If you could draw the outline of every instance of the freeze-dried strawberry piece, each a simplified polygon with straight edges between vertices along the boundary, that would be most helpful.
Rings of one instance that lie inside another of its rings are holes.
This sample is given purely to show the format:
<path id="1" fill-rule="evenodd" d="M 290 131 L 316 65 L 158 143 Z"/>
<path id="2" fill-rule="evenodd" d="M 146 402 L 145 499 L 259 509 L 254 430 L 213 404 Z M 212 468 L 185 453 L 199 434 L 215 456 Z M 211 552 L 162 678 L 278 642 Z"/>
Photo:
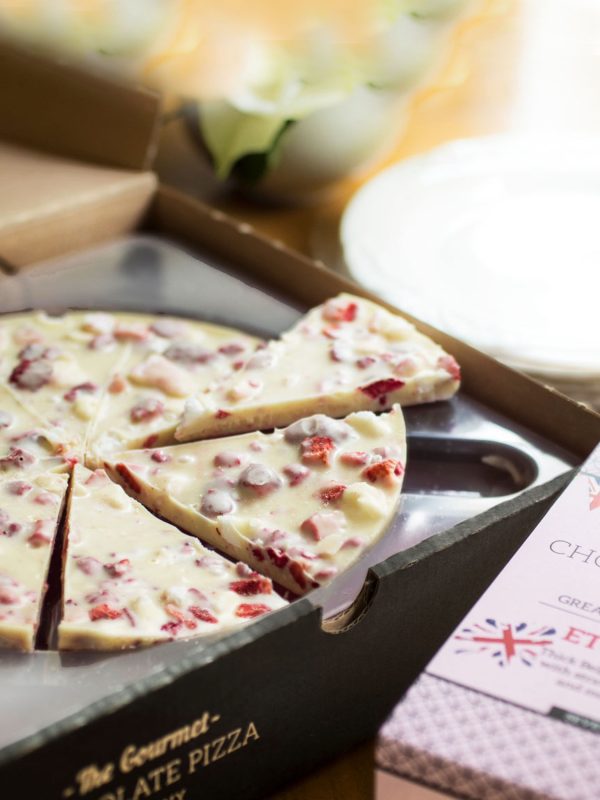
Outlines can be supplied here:
<path id="1" fill-rule="evenodd" d="M 290 573 L 300 588 L 303 589 L 306 587 L 306 577 L 303 570 L 301 566 L 298 562 L 292 562 L 289 567 Z"/>
<path id="2" fill-rule="evenodd" d="M 80 392 L 88 394 L 94 393 L 98 390 L 98 386 L 92 382 L 88 381 L 73 387 L 67 392 L 63 395 L 63 399 L 68 402 L 74 402 Z"/>
<path id="3" fill-rule="evenodd" d="M 85 481 L 85 485 L 92 485 L 105 484 L 109 482 L 109 480 L 105 472 L 100 469 L 96 469 L 87 477 Z"/>
<path id="4" fill-rule="evenodd" d="M 389 361 L 394 373 L 402 378 L 409 378 L 415 376 L 424 365 L 425 363 L 423 359 L 415 355 L 403 357 L 399 359 L 397 356 L 392 356 L 388 358 L 388 354 L 384 354 L 384 358 Z"/>
<path id="5" fill-rule="evenodd" d="M 358 304 L 354 302 L 342 303 L 333 299 L 324 304 L 323 311 L 323 318 L 332 322 L 350 322 L 355 320 L 358 310 Z"/>
<path id="6" fill-rule="evenodd" d="M 380 482 L 389 487 L 396 485 L 396 478 L 402 475 L 404 470 L 400 462 L 394 459 L 385 459 L 385 460 L 374 463 L 364 469 L 360 474 L 372 483 Z"/>
<path id="7" fill-rule="evenodd" d="M 356 362 L 356 366 L 361 369 L 366 369 L 373 365 L 372 364 L 376 363 L 376 358 L 372 356 L 366 356 L 359 358 Z"/>
<path id="8" fill-rule="evenodd" d="M 188 610 L 193 616 L 202 621 L 207 623 L 216 624 L 219 620 L 209 610 L 201 608 L 197 606 L 190 606 Z"/>
<path id="9" fill-rule="evenodd" d="M 117 608 L 113 608 L 106 603 L 101 603 L 88 611 L 91 619 L 93 623 L 100 619 L 119 619 L 119 617 L 123 616 L 123 612 Z"/>
<path id="10" fill-rule="evenodd" d="M 222 489 L 214 488 L 209 488 L 203 496 L 200 505 L 200 510 L 203 515 L 213 518 L 231 513 L 235 508 L 235 503 L 231 495 Z"/>
<path id="11" fill-rule="evenodd" d="M 213 463 L 219 467 L 230 468 L 241 465 L 242 461 L 242 457 L 238 454 L 230 451 L 223 451 L 215 455 Z"/>
<path id="12" fill-rule="evenodd" d="M 121 341 L 143 341 L 147 339 L 149 335 L 147 328 L 143 323 L 135 322 L 126 323 L 124 322 L 119 322 L 114 331 L 114 337 Z"/>
<path id="13" fill-rule="evenodd" d="M 13 424 L 13 419 L 12 415 L 8 412 L 0 410 L 0 429 L 9 427 Z"/>
<path id="14" fill-rule="evenodd" d="M 276 473 L 270 468 L 265 465 L 257 463 L 251 463 L 241 473 L 238 480 L 241 487 L 248 489 L 258 496 L 263 497 L 280 488 L 283 482 Z"/>
<path id="15" fill-rule="evenodd" d="M 93 337 L 88 344 L 88 349 L 95 350 L 106 350 L 115 344 L 115 339 L 112 334 L 108 333 L 103 333 Z"/>
<path id="16" fill-rule="evenodd" d="M 327 466 L 330 464 L 330 453 L 336 448 L 333 439 L 328 436 L 313 436 L 305 438 L 301 443 L 302 460 L 308 463 L 321 463 Z"/>
<path id="17" fill-rule="evenodd" d="M 159 434 L 151 434 L 144 440 L 142 444 L 142 448 L 147 449 L 152 448 L 158 443 L 159 439 Z"/>
<path id="18" fill-rule="evenodd" d="M 262 369 L 272 367 L 276 358 L 276 354 L 270 350 L 262 348 L 257 350 L 246 363 L 246 370 L 257 369 Z"/>
<path id="19" fill-rule="evenodd" d="M 287 478 L 290 486 L 296 486 L 303 482 L 307 478 L 311 471 L 306 467 L 300 464 L 289 464 L 282 469 Z"/>
<path id="20" fill-rule="evenodd" d="M 333 326 L 329 326 L 322 329 L 323 335 L 328 338 L 334 340 L 340 338 L 341 332 L 339 328 Z"/>
<path id="21" fill-rule="evenodd" d="M 159 354 L 153 353 L 140 363 L 135 366 L 129 373 L 129 379 L 137 385 L 155 388 L 170 396 L 177 397 L 186 397 L 192 389 L 189 373 L 176 364 Z"/>
<path id="22" fill-rule="evenodd" d="M 331 534 L 338 533 L 343 527 L 345 523 L 345 518 L 342 512 L 338 511 L 326 511 L 322 512 L 318 512 L 312 515 L 303 522 L 300 527 L 302 532 L 312 537 L 315 541 L 319 541 Z"/>
<path id="23" fill-rule="evenodd" d="M 101 562 L 97 559 L 93 557 L 74 557 L 76 558 L 75 562 L 78 569 L 87 575 L 94 575 L 99 573 L 102 568 Z"/>
<path id="24" fill-rule="evenodd" d="M 138 481 L 133 474 L 127 467 L 124 463 L 118 463 L 115 467 L 116 470 L 128 487 L 133 491 L 137 493 L 141 493 L 141 487 Z"/>
<path id="25" fill-rule="evenodd" d="M 182 622 L 172 621 L 167 622 L 161 625 L 161 630 L 168 633 L 172 636 L 174 636 L 178 633 L 182 626 Z"/>
<path id="26" fill-rule="evenodd" d="M 162 338 L 171 339 L 184 334 L 186 330 L 186 325 L 182 321 L 166 318 L 156 320 L 150 327 L 151 331 Z"/>
<path id="27" fill-rule="evenodd" d="M 250 549 L 252 554 L 257 560 L 262 561 L 266 560 L 265 559 L 265 554 L 263 550 L 258 547 L 254 547 Z"/>
<path id="28" fill-rule="evenodd" d="M 340 363 L 349 362 L 354 358 L 354 352 L 352 347 L 344 341 L 336 340 L 331 347 L 329 351 L 329 354 L 332 361 Z"/>
<path id="29" fill-rule="evenodd" d="M 315 574 L 314 577 L 316 581 L 321 582 L 329 580 L 338 573 L 338 568 L 331 566 L 322 569 Z"/>
<path id="30" fill-rule="evenodd" d="M 355 536 L 349 538 L 342 543 L 341 549 L 347 549 L 360 547 L 364 544 L 364 540 L 359 536 Z"/>
<path id="31" fill-rule="evenodd" d="M 461 369 L 459 365 L 456 361 L 453 356 L 447 354 L 440 357 L 437 362 L 437 367 L 446 371 L 454 380 L 461 381 Z"/>
<path id="32" fill-rule="evenodd" d="M 289 556 L 282 550 L 278 548 L 270 547 L 266 547 L 266 553 L 269 558 L 277 567 L 281 568 L 285 567 L 289 560 Z M 254 548 L 252 552 L 254 553 Z"/>
<path id="33" fill-rule="evenodd" d="M 107 334 L 113 332 L 116 322 L 116 320 L 114 316 L 108 313 L 102 312 L 93 312 L 86 315 L 81 326 L 86 332 L 97 334 Z"/>
<path id="34" fill-rule="evenodd" d="M 20 390 L 36 391 L 51 381 L 52 377 L 52 366 L 47 360 L 30 360 L 24 359 L 13 369 L 9 378 L 9 382 L 17 386 Z"/>
<path id="35" fill-rule="evenodd" d="M 50 544 L 51 540 L 51 536 L 47 532 L 50 523 L 46 520 L 37 520 L 34 525 L 34 530 L 27 540 L 30 545 L 36 549 Z"/>
<path id="36" fill-rule="evenodd" d="M 0 586 L 0 605 L 16 605 L 19 601 L 19 594 L 17 590 L 11 587 L 5 586 Z"/>
<path id="37" fill-rule="evenodd" d="M 345 452 L 340 455 L 340 461 L 345 465 L 354 467 L 363 466 L 369 461 L 369 456 L 366 452 L 360 451 L 355 451 L 353 452 Z"/>
<path id="38" fill-rule="evenodd" d="M 0 535 L 6 536 L 10 538 L 20 532 L 22 528 L 21 524 L 17 523 L 10 523 L 7 518 L 6 520 L 0 518 Z"/>
<path id="39" fill-rule="evenodd" d="M 36 461 L 35 457 L 30 453 L 19 448 L 11 448 L 8 455 L 0 459 L 0 471 L 6 471 L 10 469 L 21 469 L 32 464 Z"/>
<path id="40" fill-rule="evenodd" d="M 96 621 L 104 619 L 113 620 L 121 617 L 123 613 L 122 610 L 116 609 L 106 603 L 102 603 L 90 609 L 89 614 L 91 621 Z"/>
<path id="41" fill-rule="evenodd" d="M 132 627 L 136 627 L 136 622 L 134 617 L 130 610 L 126 608 L 122 609 L 123 616 L 125 616 L 131 625 Z"/>
<path id="42" fill-rule="evenodd" d="M 220 419 L 224 419 L 232 415 L 231 414 L 231 413 L 226 411 L 222 409 L 218 409 L 215 414 L 215 418 Z"/>
<path id="43" fill-rule="evenodd" d="M 48 492 L 41 491 L 33 497 L 33 502 L 39 505 L 45 506 L 54 505 L 58 503 L 56 496 Z"/>
<path id="44" fill-rule="evenodd" d="M 260 594 L 270 594 L 272 591 L 272 585 L 270 580 L 261 576 L 257 573 L 253 573 L 252 577 L 230 583 L 230 589 L 238 594 L 245 596 L 250 596 Z"/>
<path id="45" fill-rule="evenodd" d="M 380 398 L 384 396 L 389 392 L 395 391 L 401 388 L 405 385 L 404 381 L 394 378 L 388 378 L 379 380 L 367 385 L 359 387 L 359 391 L 361 391 L 365 394 L 374 399 Z"/>
<path id="46" fill-rule="evenodd" d="M 325 504 L 335 503 L 341 499 L 347 487 L 342 484 L 332 484 L 321 488 L 318 494 L 321 501 Z"/>
<path id="47" fill-rule="evenodd" d="M 181 342 L 170 345 L 165 351 L 163 356 L 172 361 L 189 365 L 196 364 L 205 364 L 215 359 L 216 355 L 214 351 L 194 342 Z"/>
<path id="48" fill-rule="evenodd" d="M 155 450 L 151 455 L 151 459 L 157 463 L 167 463 L 172 460 L 172 456 L 160 450 Z"/>
<path id="49" fill-rule="evenodd" d="M 235 615 L 240 618 L 254 618 L 270 611 L 269 607 L 267 605 L 258 603 L 244 603 L 239 605 L 235 612 Z"/>
<path id="50" fill-rule="evenodd" d="M 186 618 L 184 613 L 176 606 L 170 603 L 165 606 L 166 611 L 170 616 L 174 617 L 177 623 L 185 625 L 186 628 L 190 629 L 194 629 L 197 627 L 196 623 L 192 620 Z"/>
<path id="51" fill-rule="evenodd" d="M 120 374 L 115 374 L 112 378 L 108 386 L 109 393 L 114 394 L 120 394 L 127 388 L 127 384 L 124 378 Z"/>
<path id="52" fill-rule="evenodd" d="M 245 347 L 242 343 L 233 341 L 223 345 L 218 348 L 219 353 L 227 356 L 231 356 L 238 355 L 244 351 Z"/>
<path id="53" fill-rule="evenodd" d="M 132 422 L 136 423 L 148 421 L 158 417 L 164 413 L 165 407 L 163 402 L 156 398 L 147 398 L 140 401 L 135 405 L 132 408 L 130 412 L 130 418 Z"/>
<path id="54" fill-rule="evenodd" d="M 33 488 L 32 485 L 24 481 L 13 481 L 6 485 L 6 489 L 9 493 L 17 496 L 21 496 L 27 493 Z"/>
<path id="55" fill-rule="evenodd" d="M 121 577 L 130 571 L 131 565 L 130 560 L 126 558 L 116 562 L 104 564 L 104 570 L 112 577 Z"/>
<path id="56" fill-rule="evenodd" d="M 10 443 L 16 444 L 28 440 L 33 443 L 37 443 L 41 439 L 43 438 L 39 432 L 34 430 L 29 430 L 21 433 L 10 437 Z"/>

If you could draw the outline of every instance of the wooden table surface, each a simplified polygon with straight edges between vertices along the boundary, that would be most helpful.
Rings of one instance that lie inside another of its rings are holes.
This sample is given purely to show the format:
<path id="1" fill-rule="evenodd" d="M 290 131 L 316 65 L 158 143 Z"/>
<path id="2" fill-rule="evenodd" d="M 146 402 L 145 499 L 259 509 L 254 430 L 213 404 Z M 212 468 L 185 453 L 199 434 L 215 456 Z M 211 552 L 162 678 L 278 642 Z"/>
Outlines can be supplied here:
<path id="1" fill-rule="evenodd" d="M 395 161 L 422 152 L 450 140 L 509 131 L 580 130 L 600 132 L 600 105 L 597 101 L 600 84 L 600 52 L 594 38 L 600 26 L 600 5 L 578 0 L 492 0 L 487 16 L 461 29 L 450 61 L 436 88 L 421 93 L 412 105 L 408 126 L 391 155 L 370 174 Z M 341 214 L 349 198 L 370 175 L 350 179 L 339 185 L 334 194 L 312 205 L 293 207 L 259 205 L 224 192 L 215 183 L 180 121 L 165 125 L 157 166 L 161 179 L 209 203 L 304 254 L 323 257 L 323 240 L 336 231 Z M 276 796 L 271 800 L 363 800 L 372 796 L 373 777 L 372 744 L 364 745 Z M 413 787 L 411 797 L 420 796 L 420 787 Z"/>

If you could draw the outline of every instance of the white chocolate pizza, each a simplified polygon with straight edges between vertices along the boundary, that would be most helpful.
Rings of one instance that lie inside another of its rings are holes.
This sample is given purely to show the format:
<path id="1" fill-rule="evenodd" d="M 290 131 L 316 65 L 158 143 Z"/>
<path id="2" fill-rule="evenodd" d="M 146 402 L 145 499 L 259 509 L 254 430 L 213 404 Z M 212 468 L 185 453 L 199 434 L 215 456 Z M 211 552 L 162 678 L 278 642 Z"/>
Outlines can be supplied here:
<path id="1" fill-rule="evenodd" d="M 148 508 L 230 556 L 239 559 L 299 595 L 328 582 L 352 564 L 383 535 L 396 508 L 401 490 L 406 458 L 405 426 L 399 405 L 388 413 L 357 412 L 340 421 L 320 414 L 299 420 L 285 429 L 266 434 L 260 432 L 157 449 L 123 452 L 104 463 L 108 473 Z"/>
<path id="2" fill-rule="evenodd" d="M 451 398 L 460 384 L 460 370 L 454 358 L 404 319 L 363 298 L 342 294 L 313 309 L 290 330 L 255 353 L 239 371 L 188 401 L 182 421 L 176 432 L 176 439 L 183 441 L 284 426 L 303 416 L 319 413 L 340 417 L 357 410 L 386 410 L 396 404 L 409 405 Z"/>
<path id="3" fill-rule="evenodd" d="M 64 649 L 120 649 L 167 641 L 205 636 L 233 629 L 287 604 L 274 590 L 270 580 L 254 572 L 244 564 L 234 564 L 202 546 L 198 541 L 159 519 L 130 497 L 101 470 L 90 471 L 78 465 L 75 469 L 68 511 L 63 586 L 63 614 L 59 627 L 59 648 Z"/>
<path id="4" fill-rule="evenodd" d="M 326 584 L 352 565 L 385 533 L 400 496 L 406 457 L 405 430 L 400 406 L 448 398 L 459 388 L 460 370 L 454 359 L 402 318 L 353 295 L 341 295 L 312 310 L 280 339 L 266 344 L 240 331 L 187 319 L 124 312 L 72 311 L 56 316 L 34 311 L 0 318 L 0 645 L 32 650 L 43 607 L 46 579 L 65 496 L 70 497 L 63 575 L 51 575 L 56 590 L 62 578 L 64 613 L 59 632 L 59 647 L 113 649 L 221 633 L 283 605 L 270 580 L 299 595 Z M 198 538 L 237 562 L 203 547 Z M 266 435 L 259 430 L 285 428 Z"/>
<path id="5" fill-rule="evenodd" d="M 0 646 L 7 646 L 29 651 L 33 649 L 42 603 L 45 593 L 51 554 L 68 482 L 68 474 L 54 472 L 57 462 L 53 460 L 48 462 L 39 462 L 36 469 L 31 468 L 26 472 L 16 466 L 0 474 Z"/>

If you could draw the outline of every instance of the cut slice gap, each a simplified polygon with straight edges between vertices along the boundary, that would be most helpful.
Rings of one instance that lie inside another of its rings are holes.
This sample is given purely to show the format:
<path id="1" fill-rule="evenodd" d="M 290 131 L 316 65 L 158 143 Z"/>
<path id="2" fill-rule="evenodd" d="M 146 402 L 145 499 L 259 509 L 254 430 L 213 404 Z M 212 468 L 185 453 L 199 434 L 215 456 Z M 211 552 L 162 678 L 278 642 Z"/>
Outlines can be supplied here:
<path id="1" fill-rule="evenodd" d="M 46 579 L 46 591 L 43 597 L 39 619 L 39 623 L 35 639 L 35 650 L 39 651 L 50 650 L 55 650 L 57 646 L 57 629 L 59 621 L 63 583 L 62 566 L 64 555 L 65 533 L 67 510 L 70 498 L 73 476 L 72 472 L 68 476 L 68 481 L 59 516 Z"/>
<path id="2" fill-rule="evenodd" d="M 188 397 L 204 391 L 216 380 L 221 379 L 243 365 L 260 341 L 235 329 L 187 319 L 128 314 L 112 314 L 115 324 L 138 334 L 139 339 L 132 339 L 131 347 L 126 356 L 112 372 L 89 438 L 89 445 L 86 449 L 86 465 L 91 468 L 101 466 L 102 455 L 118 450 L 175 443 L 174 435 Z"/>
<path id="3" fill-rule="evenodd" d="M 258 350 L 239 372 L 188 401 L 182 421 L 175 434 L 180 442 L 285 426 L 301 417 L 316 413 L 339 417 L 361 410 L 379 411 L 391 408 L 394 404 L 409 405 L 450 398 L 459 388 L 460 370 L 454 359 L 402 317 L 360 297 L 343 294 L 313 309 L 279 339 Z"/>
<path id="4" fill-rule="evenodd" d="M 39 463 L 35 468 L 14 470 L 10 477 L 5 475 L 0 483 L 0 644 L 27 651 L 32 651 L 39 625 L 51 557 L 67 490 L 68 476 L 54 460 Z"/>
<path id="5" fill-rule="evenodd" d="M 253 572 L 244 565 L 234 565 L 204 547 L 196 540 L 157 518 L 110 480 L 102 470 L 91 471 L 76 465 L 68 505 L 65 538 L 62 618 L 58 630 L 59 649 L 122 649 L 175 640 L 222 634 L 287 604 L 274 591 L 270 580 Z"/>
<path id="6" fill-rule="evenodd" d="M 306 418 L 272 434 L 254 433 L 151 450 L 126 451 L 104 462 L 107 472 L 132 496 L 144 503 L 149 509 L 235 559 L 247 563 L 298 595 L 329 582 L 350 566 L 384 534 L 400 496 L 406 456 L 406 439 L 402 410 L 396 405 L 391 412 L 379 415 L 366 411 L 355 413 L 340 421 L 321 415 Z"/>

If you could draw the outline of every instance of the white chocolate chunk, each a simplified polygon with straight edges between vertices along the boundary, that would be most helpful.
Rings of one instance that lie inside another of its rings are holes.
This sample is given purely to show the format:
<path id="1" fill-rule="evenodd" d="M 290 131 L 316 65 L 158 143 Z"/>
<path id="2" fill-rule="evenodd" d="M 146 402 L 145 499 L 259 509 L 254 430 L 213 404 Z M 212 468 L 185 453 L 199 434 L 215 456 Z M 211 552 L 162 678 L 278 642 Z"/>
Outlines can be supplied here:
<path id="1" fill-rule="evenodd" d="M 102 470 L 93 472 L 76 466 L 74 476 L 75 487 L 68 512 L 68 535 L 65 566 L 62 619 L 59 628 L 59 647 L 66 649 L 119 649 L 150 644 L 155 642 L 206 636 L 236 628 L 270 611 L 284 606 L 286 602 L 273 591 L 271 581 L 255 573 L 241 577 L 234 565 L 150 513 L 110 480 Z"/>
<path id="2" fill-rule="evenodd" d="M 320 414 L 295 422 L 286 429 L 268 434 L 254 433 L 151 450 L 125 451 L 105 460 L 106 469 L 132 496 L 163 517 L 239 561 L 246 562 L 299 595 L 329 581 L 350 565 L 383 535 L 400 497 L 406 453 L 404 422 L 399 405 L 376 418 L 372 412 L 362 412 L 337 421 Z"/>
<path id="3" fill-rule="evenodd" d="M 390 409 L 395 403 L 408 405 L 450 398 L 459 387 L 460 370 L 455 360 L 403 318 L 363 298 L 342 294 L 313 309 L 280 339 L 257 351 L 240 371 L 216 383 L 203 393 L 189 400 L 175 435 L 178 440 L 183 441 L 288 425 L 296 419 L 319 412 L 339 418 L 354 411 Z"/>
<path id="4" fill-rule="evenodd" d="M 137 385 L 153 387 L 161 390 L 167 395 L 177 397 L 184 397 L 188 395 L 193 387 L 192 382 L 186 372 L 163 356 L 156 354 L 152 354 L 144 361 L 133 368 L 129 376 L 132 382 Z"/>
<path id="5" fill-rule="evenodd" d="M 380 504 L 380 499 L 379 492 L 375 486 L 362 482 L 351 484 L 345 492 L 342 501 L 342 506 L 345 512 L 349 517 L 361 519 L 369 519 L 374 520 L 378 519 L 383 515 L 384 511 Z"/>
<path id="6" fill-rule="evenodd" d="M 113 332 L 116 325 L 116 319 L 114 315 L 102 312 L 98 312 L 85 315 L 81 326 L 84 331 L 96 334 L 109 334 Z"/>

